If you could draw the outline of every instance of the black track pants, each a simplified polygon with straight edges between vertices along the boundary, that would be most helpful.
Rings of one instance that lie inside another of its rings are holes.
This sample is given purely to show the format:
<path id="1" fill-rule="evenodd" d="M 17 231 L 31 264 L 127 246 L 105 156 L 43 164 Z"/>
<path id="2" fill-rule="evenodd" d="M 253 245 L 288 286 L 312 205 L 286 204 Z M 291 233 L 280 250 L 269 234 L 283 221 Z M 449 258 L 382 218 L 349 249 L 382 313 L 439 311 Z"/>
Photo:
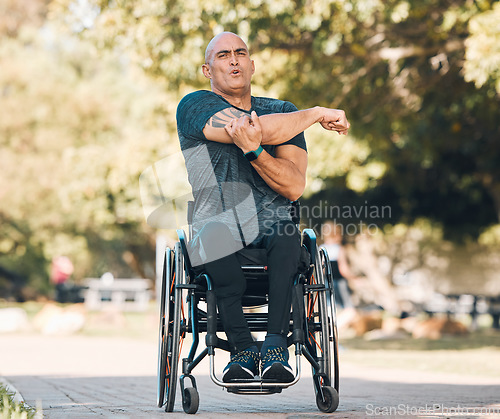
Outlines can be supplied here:
<path id="1" fill-rule="evenodd" d="M 293 280 L 297 271 L 300 254 L 300 234 L 293 221 L 280 221 L 270 227 L 258 247 L 266 249 L 269 281 L 268 333 L 279 334 L 287 333 L 289 329 L 289 323 Z M 233 352 L 238 352 L 252 346 L 254 342 L 243 313 L 241 300 L 246 288 L 246 281 L 236 254 L 232 254 L 205 264 L 205 270 L 212 280 L 214 285 L 219 311 L 226 334 Z M 206 251 L 210 253 L 210 243 L 219 242 L 222 234 L 228 240 L 234 240 L 225 225 L 212 223 L 208 228 L 204 228 L 200 233 L 200 238 Z"/>

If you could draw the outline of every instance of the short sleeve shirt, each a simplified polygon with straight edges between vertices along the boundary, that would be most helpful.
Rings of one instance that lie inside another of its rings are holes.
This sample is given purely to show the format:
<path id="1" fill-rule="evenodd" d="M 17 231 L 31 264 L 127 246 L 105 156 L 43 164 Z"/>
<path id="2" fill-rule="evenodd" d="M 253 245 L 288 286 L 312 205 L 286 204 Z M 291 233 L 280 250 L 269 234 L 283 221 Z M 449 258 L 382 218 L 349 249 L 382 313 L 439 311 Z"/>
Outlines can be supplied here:
<path id="1" fill-rule="evenodd" d="M 214 221 L 222 222 L 228 226 L 235 240 L 240 240 L 246 245 L 259 242 L 267 230 L 278 220 L 290 220 L 290 201 L 270 188 L 236 145 L 207 140 L 202 131 L 210 118 L 221 110 L 234 107 L 222 97 L 210 91 L 202 90 L 186 95 L 180 102 L 177 109 L 177 126 L 181 149 L 183 153 L 194 198 L 193 229 L 195 235 L 207 222 Z M 286 113 L 298 110 L 292 103 L 264 97 L 251 97 L 251 111 L 238 109 L 249 114 L 254 111 L 260 116 L 273 113 Z M 283 144 L 294 145 L 307 151 L 304 134 L 302 133 Z M 275 156 L 277 145 L 262 145 L 270 155 Z"/>

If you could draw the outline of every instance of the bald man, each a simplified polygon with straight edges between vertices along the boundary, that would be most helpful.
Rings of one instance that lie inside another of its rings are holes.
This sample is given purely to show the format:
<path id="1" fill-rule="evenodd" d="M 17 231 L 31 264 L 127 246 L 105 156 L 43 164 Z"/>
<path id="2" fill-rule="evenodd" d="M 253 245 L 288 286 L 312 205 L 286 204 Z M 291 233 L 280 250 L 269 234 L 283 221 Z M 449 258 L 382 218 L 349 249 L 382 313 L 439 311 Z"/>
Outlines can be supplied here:
<path id="1" fill-rule="evenodd" d="M 190 244 L 190 257 L 194 265 L 203 268 L 213 281 L 220 315 L 231 349 L 231 360 L 223 371 L 224 382 L 253 378 L 260 373 L 262 378 L 290 382 L 295 375 L 288 362 L 287 336 L 289 329 L 292 284 L 297 272 L 301 246 L 300 234 L 290 215 L 291 202 L 301 197 L 306 184 L 307 150 L 303 131 L 318 122 L 326 129 L 347 135 L 349 127 L 344 111 L 319 107 L 299 111 L 292 103 L 270 98 L 251 96 L 251 80 L 256 68 L 244 41 L 234 33 L 224 32 L 213 38 L 207 46 L 202 70 L 205 77 L 210 80 L 211 91 L 201 90 L 189 94 L 182 99 L 177 108 L 178 134 L 194 196 L 193 238 Z M 247 285 L 236 253 L 243 248 L 260 248 L 266 250 L 269 282 L 268 332 L 259 352 L 244 318 L 241 301 Z"/>

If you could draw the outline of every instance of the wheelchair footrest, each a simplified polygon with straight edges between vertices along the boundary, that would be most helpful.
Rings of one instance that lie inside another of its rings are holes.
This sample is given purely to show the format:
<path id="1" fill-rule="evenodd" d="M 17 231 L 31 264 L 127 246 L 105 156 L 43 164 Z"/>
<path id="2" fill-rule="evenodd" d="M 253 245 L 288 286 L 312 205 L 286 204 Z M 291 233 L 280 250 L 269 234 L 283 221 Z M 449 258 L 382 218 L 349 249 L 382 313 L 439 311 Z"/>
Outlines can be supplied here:
<path id="1" fill-rule="evenodd" d="M 275 394 L 280 393 L 282 392 L 282 388 L 278 387 L 266 387 L 264 386 L 260 388 L 231 387 L 227 388 L 228 393 L 239 394 L 253 395 L 270 394 Z"/>
<path id="2" fill-rule="evenodd" d="M 254 377 L 256 378 L 250 379 L 232 379 L 227 381 L 226 384 L 230 383 L 233 384 L 240 384 L 242 388 L 246 387 L 246 385 L 248 384 L 252 384 L 252 388 L 255 388 L 254 384 L 259 383 L 262 387 L 266 387 L 266 385 L 269 387 L 273 387 L 281 385 L 286 385 L 290 383 L 283 383 L 283 382 L 276 379 L 262 379 L 258 376 Z M 250 387 L 251 386 L 247 386 L 249 389 Z"/>
<path id="3" fill-rule="evenodd" d="M 236 393 L 257 394 L 263 394 L 261 393 L 270 394 L 280 392 L 282 388 L 287 388 L 297 383 L 301 376 L 300 354 L 296 353 L 296 367 L 294 379 L 290 382 L 281 382 L 277 380 L 266 379 L 264 380 L 257 376 L 252 379 L 232 380 L 229 382 L 224 382 L 218 379 L 215 374 L 215 354 L 209 355 L 210 363 L 210 376 L 213 382 L 218 385 L 225 388 L 230 392 Z"/>
<path id="4" fill-rule="evenodd" d="M 326 290 L 326 286 L 323 284 L 306 284 L 308 285 L 304 285 L 305 292 L 306 291 L 322 291 Z"/>

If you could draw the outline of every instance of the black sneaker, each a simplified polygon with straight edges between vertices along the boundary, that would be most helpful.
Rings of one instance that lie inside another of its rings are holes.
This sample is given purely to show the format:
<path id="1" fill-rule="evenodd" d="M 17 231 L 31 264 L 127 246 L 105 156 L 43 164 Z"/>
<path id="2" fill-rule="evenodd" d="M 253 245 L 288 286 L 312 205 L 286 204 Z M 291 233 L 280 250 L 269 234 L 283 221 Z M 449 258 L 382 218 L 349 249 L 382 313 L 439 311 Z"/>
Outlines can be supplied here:
<path id="1" fill-rule="evenodd" d="M 288 363 L 289 354 L 287 348 L 281 347 L 269 347 L 262 357 L 262 379 L 270 379 L 281 382 L 291 382 L 294 378 L 294 374 L 292 369 Z"/>
<path id="2" fill-rule="evenodd" d="M 259 353 L 249 350 L 244 350 L 231 357 L 230 361 L 223 371 L 223 381 L 226 382 L 237 380 L 252 379 L 258 374 L 259 360 Z"/>

